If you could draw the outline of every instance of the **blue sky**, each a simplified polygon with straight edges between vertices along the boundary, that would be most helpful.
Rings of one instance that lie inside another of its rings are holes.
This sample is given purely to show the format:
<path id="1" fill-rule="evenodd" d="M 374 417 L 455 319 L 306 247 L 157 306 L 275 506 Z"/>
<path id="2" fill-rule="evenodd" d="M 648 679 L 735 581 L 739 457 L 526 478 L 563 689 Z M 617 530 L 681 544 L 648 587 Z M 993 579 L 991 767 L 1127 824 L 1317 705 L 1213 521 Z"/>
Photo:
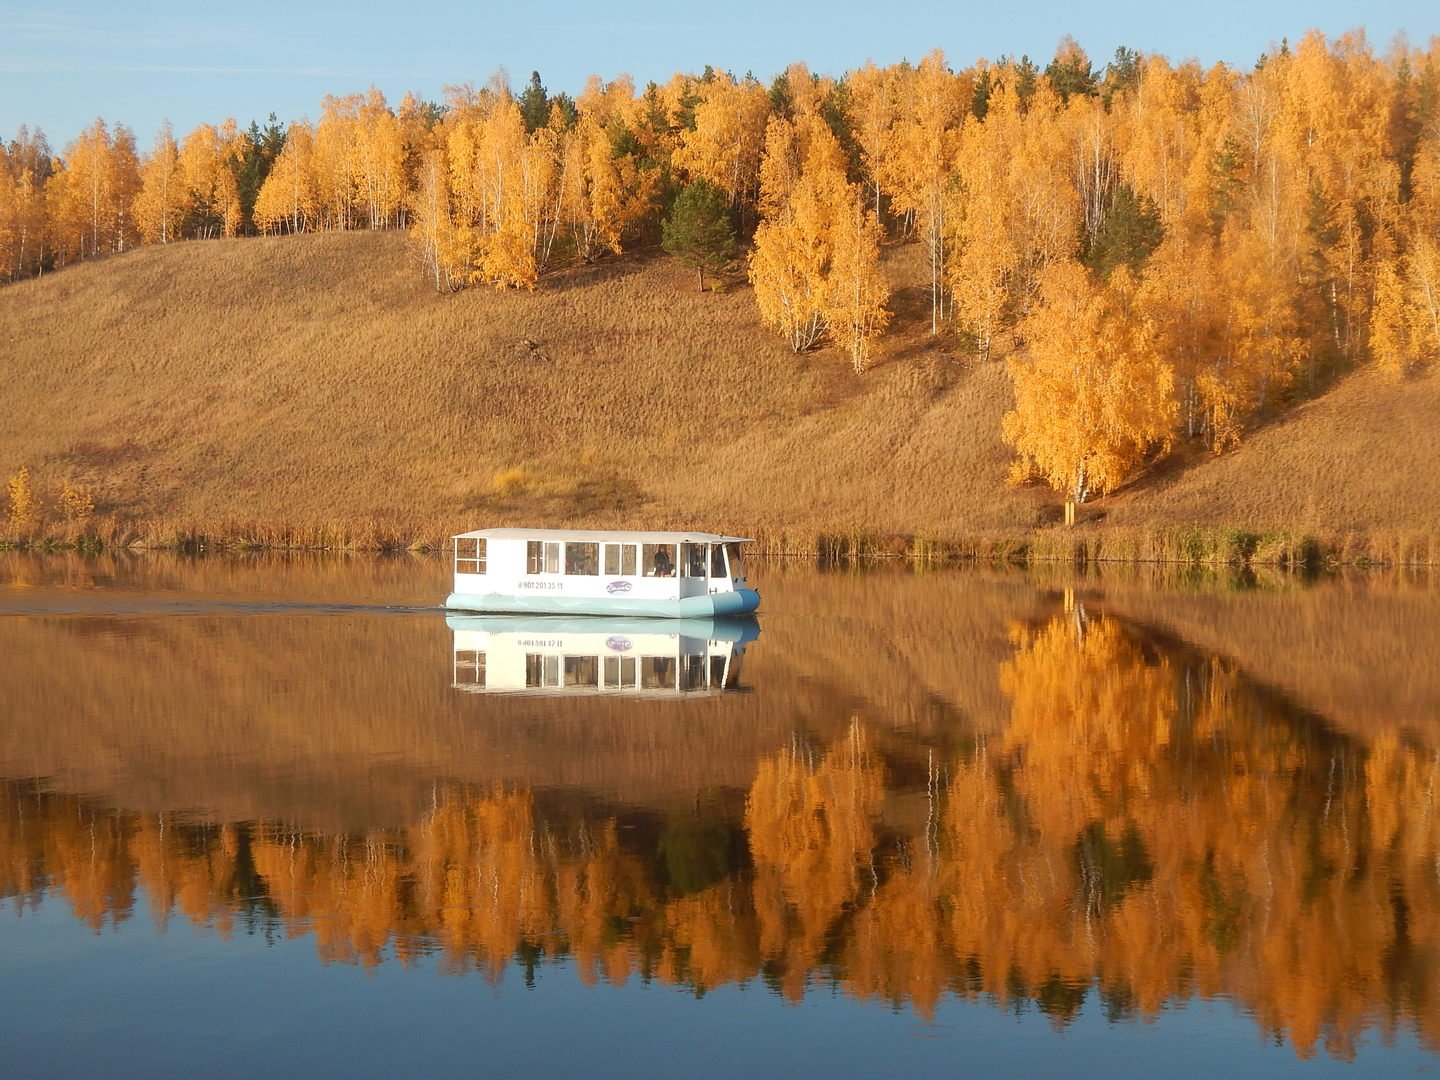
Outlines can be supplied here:
<path id="1" fill-rule="evenodd" d="M 395 103 L 408 90 L 435 100 L 447 84 L 484 81 L 503 66 L 517 88 L 537 69 L 550 91 L 578 92 L 588 75 L 632 74 L 638 85 L 709 64 L 768 80 L 793 60 L 804 59 L 815 72 L 839 74 L 871 59 L 883 65 L 941 48 L 956 67 L 1006 54 L 1027 54 L 1044 66 L 1062 35 L 1071 34 L 1099 66 L 1119 47 L 1245 67 L 1283 38 L 1296 39 L 1312 27 L 1332 36 L 1361 26 L 1382 53 L 1400 30 L 1421 46 L 1440 31 L 1440 3 L 1411 0 L 1287 3 L 1227 0 L 1185 6 L 1164 2 L 1087 5 L 1040 0 L 1019 4 L 898 0 L 864 3 L 642 3 L 635 0 L 533 0 L 529 3 L 395 3 L 255 0 L 240 4 L 74 0 L 21 3 L 0 0 L 0 138 L 10 138 L 21 123 L 42 128 L 58 151 L 97 116 L 132 127 L 144 149 L 167 117 L 181 136 L 197 124 L 234 116 L 243 125 L 274 112 L 283 120 L 318 116 L 321 97 L 365 90 L 373 82 Z"/>

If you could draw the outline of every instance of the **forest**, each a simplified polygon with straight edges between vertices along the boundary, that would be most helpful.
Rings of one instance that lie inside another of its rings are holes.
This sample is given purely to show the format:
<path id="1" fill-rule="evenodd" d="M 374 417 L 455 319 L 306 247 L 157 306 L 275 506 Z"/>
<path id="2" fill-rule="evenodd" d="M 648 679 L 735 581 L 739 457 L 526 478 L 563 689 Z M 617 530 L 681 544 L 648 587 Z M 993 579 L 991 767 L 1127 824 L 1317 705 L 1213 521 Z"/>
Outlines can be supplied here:
<path id="1" fill-rule="evenodd" d="M 1004 362 L 1015 391 L 1002 431 L 1015 456 L 1012 480 L 1043 480 L 1072 504 L 1108 492 L 1181 446 L 1219 454 L 1235 448 L 1257 421 L 1322 390 L 1338 376 L 1369 364 L 1406 378 L 1440 356 L 1440 38 L 1422 49 L 1399 43 L 1380 56 L 1358 31 L 1330 41 L 1315 31 L 1258 59 L 1248 71 L 1120 50 L 1102 67 L 1067 37 L 1044 69 L 1022 56 L 955 69 L 937 49 L 916 64 L 869 65 L 833 78 L 795 64 L 768 83 L 709 69 L 638 89 L 629 78 L 591 79 L 578 97 L 549 94 L 536 73 L 518 94 L 501 72 L 486 85 L 449 87 L 439 103 L 407 96 L 395 107 L 378 91 L 324 99 L 318 121 L 203 124 L 179 139 L 166 125 L 146 152 L 127 127 L 99 120 L 56 155 L 41 132 L 23 129 L 0 152 L 0 281 L 14 281 L 141 246 L 247 235 L 403 229 L 417 272 L 442 293 L 474 286 L 542 290 L 557 270 L 658 244 L 695 272 L 699 288 L 747 279 L 763 323 L 797 353 L 831 348 L 861 374 L 884 360 L 892 304 L 881 249 L 915 243 L 928 262 L 930 330 L 979 363 Z"/>

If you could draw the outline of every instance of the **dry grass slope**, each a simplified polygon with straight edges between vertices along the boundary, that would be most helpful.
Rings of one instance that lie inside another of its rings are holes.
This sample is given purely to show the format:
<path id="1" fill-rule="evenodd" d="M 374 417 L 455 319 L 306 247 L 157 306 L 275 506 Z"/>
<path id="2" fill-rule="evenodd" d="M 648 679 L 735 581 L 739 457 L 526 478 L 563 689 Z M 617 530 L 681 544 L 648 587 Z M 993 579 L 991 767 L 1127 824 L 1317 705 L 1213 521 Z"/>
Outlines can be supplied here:
<path id="1" fill-rule="evenodd" d="M 1240 521 L 1258 529 L 1291 529 L 1323 534 L 1347 531 L 1440 530 L 1440 372 L 1403 380 L 1379 370 L 1362 370 L 1343 380 L 1328 393 L 1298 407 L 1251 434 L 1233 454 L 1203 458 L 1190 467 L 1147 479 L 1115 500 L 1110 519 L 1117 524 L 1218 524 Z"/>
<path id="2" fill-rule="evenodd" d="M 155 246 L 0 289 L 0 474 L 26 466 L 48 504 L 66 478 L 90 486 L 113 538 L 168 543 L 202 532 L 261 543 L 301 542 L 319 546 L 428 540 L 483 523 L 709 526 L 760 535 L 776 547 L 813 551 L 818 536 L 959 541 L 995 536 L 1001 548 L 1056 517 L 1054 496 L 1005 484 L 1009 455 L 998 434 L 1011 392 L 1003 364 L 972 366 L 953 354 L 951 338 L 930 339 L 916 246 L 886 252 L 899 313 L 878 366 L 858 377 L 835 350 L 797 358 L 761 327 L 747 286 L 699 295 L 690 275 L 666 258 L 640 253 L 556 276 L 533 294 L 479 289 L 444 297 L 428 290 L 396 234 L 357 233 Z M 1200 525 L 1440 533 L 1440 443 L 1430 435 L 1440 396 L 1440 376 L 1402 384 L 1367 372 L 1255 435 L 1238 453 L 1143 479 L 1090 511 L 1113 531 Z M 1064 551 L 1069 541 L 1046 524 L 1032 550 Z"/>
<path id="3" fill-rule="evenodd" d="M 759 325 L 747 288 L 698 295 L 689 276 L 669 260 L 639 255 L 571 273 L 530 294 L 476 290 L 443 297 L 427 290 L 396 235 L 353 234 L 173 245 L 80 267 L 0 291 L 0 324 L 6 328 L 0 387 L 11 421 L 0 434 L 0 469 L 29 464 L 42 490 L 70 475 L 95 487 L 99 506 L 141 522 L 248 522 L 345 528 L 379 520 L 402 534 L 502 521 L 699 524 L 770 532 L 856 529 L 874 533 L 1029 525 L 1037 497 L 1002 485 L 1006 454 L 997 434 L 1007 392 L 999 370 L 967 371 L 940 353 L 922 352 L 857 379 L 834 352 L 797 359 Z"/>

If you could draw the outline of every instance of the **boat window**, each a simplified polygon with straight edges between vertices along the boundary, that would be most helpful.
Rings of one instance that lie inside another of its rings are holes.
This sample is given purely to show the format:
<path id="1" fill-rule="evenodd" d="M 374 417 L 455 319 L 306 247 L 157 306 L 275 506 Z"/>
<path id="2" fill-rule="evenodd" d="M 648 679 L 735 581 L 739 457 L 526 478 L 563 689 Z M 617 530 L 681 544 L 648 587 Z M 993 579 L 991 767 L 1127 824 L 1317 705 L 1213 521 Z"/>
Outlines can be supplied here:
<path id="1" fill-rule="evenodd" d="M 645 576 L 652 577 L 674 577 L 676 567 L 676 544 L 644 544 L 642 550 L 642 558 Z"/>
<path id="2" fill-rule="evenodd" d="M 675 659 L 671 657 L 643 657 L 641 663 L 642 686 L 647 689 L 662 689 L 673 688 L 675 684 Z"/>
<path id="3" fill-rule="evenodd" d="M 455 542 L 455 573 L 484 574 L 486 570 L 487 542 L 485 538 L 469 537 L 456 537 Z"/>
<path id="4" fill-rule="evenodd" d="M 563 658 L 564 668 L 564 686 L 586 686 L 595 687 L 599 685 L 599 656 L 567 656 Z"/>
<path id="5" fill-rule="evenodd" d="M 685 576 L 696 578 L 703 578 L 707 576 L 707 570 L 708 556 L 707 545 L 701 544 L 688 543 L 682 545 L 682 560 Z"/>
<path id="6" fill-rule="evenodd" d="M 527 574 L 559 573 L 560 565 L 560 544 L 556 542 L 533 541 L 527 541 Z"/>
<path id="7" fill-rule="evenodd" d="M 730 575 L 735 581 L 744 578 L 744 569 L 741 545 L 735 541 L 724 545 L 728 559 Z"/>
<path id="8" fill-rule="evenodd" d="M 454 686 L 459 687 L 484 687 L 486 683 L 486 652 L 476 650 L 462 650 L 454 653 Z"/>
<path id="9" fill-rule="evenodd" d="M 683 679 L 681 689 L 686 691 L 701 690 L 706 689 L 707 667 L 707 657 L 703 655 L 688 655 L 684 658 Z"/>
<path id="10" fill-rule="evenodd" d="M 637 685 L 636 672 L 636 658 L 632 656 L 608 656 L 604 658 L 605 678 L 605 686 L 610 687 L 630 688 Z"/>
<path id="11" fill-rule="evenodd" d="M 560 657 L 535 653 L 528 653 L 526 657 L 526 686 L 530 688 L 545 687 L 555 687 L 560 685 Z"/>
<path id="12" fill-rule="evenodd" d="M 711 546 L 710 565 L 710 578 L 723 578 L 727 577 L 725 559 L 724 555 L 725 549 L 724 545 L 717 544 Z"/>
<path id="13" fill-rule="evenodd" d="M 565 546 L 565 574 L 570 575 L 597 576 L 599 572 L 599 544 L 591 542 L 568 542 Z"/>
<path id="14" fill-rule="evenodd" d="M 635 576 L 637 572 L 638 556 L 638 544 L 629 544 L 608 543 L 603 545 L 604 575 L 609 576 Z"/>

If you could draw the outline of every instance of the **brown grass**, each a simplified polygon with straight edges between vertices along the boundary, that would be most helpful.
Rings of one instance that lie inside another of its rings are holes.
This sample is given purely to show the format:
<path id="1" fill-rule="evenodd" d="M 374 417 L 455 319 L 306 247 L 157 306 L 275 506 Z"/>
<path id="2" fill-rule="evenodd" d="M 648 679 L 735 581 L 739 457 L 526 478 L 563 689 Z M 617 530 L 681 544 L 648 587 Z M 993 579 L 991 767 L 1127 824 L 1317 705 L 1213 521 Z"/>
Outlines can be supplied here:
<path id="1" fill-rule="evenodd" d="M 1175 463 L 1092 509 L 1112 524 L 1159 526 L 1244 524 L 1252 530 L 1337 537 L 1347 533 L 1407 533 L 1440 536 L 1440 441 L 1435 434 L 1440 412 L 1440 371 L 1407 379 L 1368 368 L 1341 380 L 1330 392 L 1287 412 L 1248 435 L 1237 451 L 1218 457 L 1202 455 Z"/>
<path id="2" fill-rule="evenodd" d="M 396 235 L 359 233 L 153 246 L 0 290 L 0 475 L 28 465 L 53 539 L 178 546 L 408 547 L 438 544 L 448 533 L 485 524 L 708 527 L 757 535 L 772 552 L 933 553 L 1062 559 L 1079 558 L 1174 558 L 1190 528 L 1281 537 L 1251 546 L 1257 559 L 1313 544 L 1360 559 L 1435 559 L 1440 547 L 1440 442 L 1429 435 L 1440 400 L 1440 375 L 1402 383 L 1366 372 L 1259 432 L 1232 456 L 1182 461 L 1086 508 L 1074 534 L 1054 526 L 1058 502 L 1049 492 L 1004 483 L 1009 454 L 998 433 L 1011 391 L 1003 364 L 974 365 L 956 353 L 952 337 L 930 338 L 925 305 L 904 302 L 924 276 L 915 245 L 886 251 L 899 312 L 876 368 L 859 377 L 833 349 L 797 358 L 760 325 L 748 286 L 698 294 L 690 275 L 667 258 L 640 253 L 554 277 L 532 294 L 478 289 L 443 297 L 428 290 Z M 84 530 L 67 529 L 53 505 L 65 480 L 88 486 L 97 505 Z M 1229 559 L 1223 543 L 1205 557 Z"/>

